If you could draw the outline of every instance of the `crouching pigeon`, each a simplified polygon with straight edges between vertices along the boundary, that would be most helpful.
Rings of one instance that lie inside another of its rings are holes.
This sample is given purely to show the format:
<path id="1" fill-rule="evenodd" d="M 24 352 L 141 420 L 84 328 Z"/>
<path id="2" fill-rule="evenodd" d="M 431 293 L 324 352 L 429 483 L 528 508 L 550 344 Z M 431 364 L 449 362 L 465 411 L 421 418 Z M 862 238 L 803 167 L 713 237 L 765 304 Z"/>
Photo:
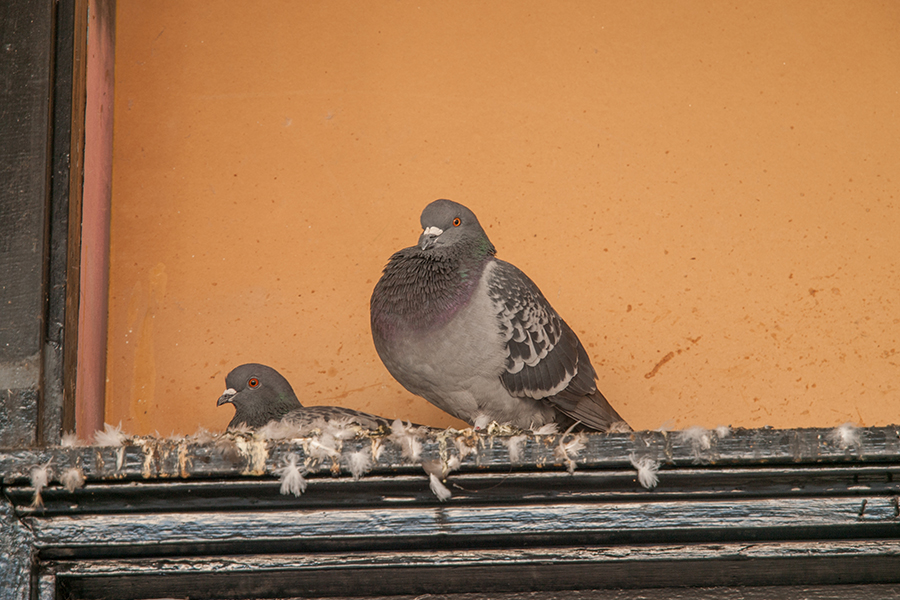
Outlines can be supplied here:
<path id="1" fill-rule="evenodd" d="M 271 421 L 286 421 L 302 429 L 307 429 L 319 423 L 342 422 L 373 430 L 381 428 L 390 431 L 392 422 L 386 418 L 346 408 L 333 406 L 302 406 L 288 381 L 275 369 L 262 364 L 248 363 L 236 367 L 226 377 L 227 390 L 218 398 L 217 405 L 232 404 L 235 408 L 235 414 L 227 429 L 245 426 L 258 429 Z"/>
<path id="2" fill-rule="evenodd" d="M 372 333 L 376 350 L 389 372 L 404 387 L 452 415 L 471 424 L 485 419 L 530 430 L 554 422 L 561 428 L 600 430 L 631 430 L 597 388 L 595 370 L 575 333 L 549 304 L 536 285 L 520 269 L 495 257 L 496 251 L 472 210 L 450 200 L 435 200 L 421 214 L 422 233 L 417 245 L 397 251 L 390 259 L 374 289 L 370 303 Z"/>

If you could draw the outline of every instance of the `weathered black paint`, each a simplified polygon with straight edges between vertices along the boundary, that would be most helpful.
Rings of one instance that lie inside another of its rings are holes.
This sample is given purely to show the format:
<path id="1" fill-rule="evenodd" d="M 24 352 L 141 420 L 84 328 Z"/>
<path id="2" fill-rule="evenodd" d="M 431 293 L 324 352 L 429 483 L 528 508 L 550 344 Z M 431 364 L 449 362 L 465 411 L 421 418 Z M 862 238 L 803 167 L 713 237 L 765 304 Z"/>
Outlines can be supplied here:
<path id="1" fill-rule="evenodd" d="M 446 481 L 454 496 L 442 504 L 431 494 L 422 466 L 408 463 L 391 441 L 364 439 L 345 442 L 341 460 L 311 469 L 303 496 L 280 495 L 275 471 L 292 452 L 305 459 L 303 442 L 269 442 L 225 436 L 200 444 L 185 440 L 132 439 L 122 448 L 50 448 L 0 453 L 3 494 L 27 533 L 37 560 L 34 571 L 43 598 L 159 597 L 236 598 L 428 594 L 494 594 L 538 590 L 550 597 L 565 590 L 644 589 L 649 594 L 596 597 L 678 597 L 679 591 L 660 596 L 655 589 L 715 585 L 715 591 L 756 590 L 758 598 L 776 598 L 792 592 L 778 586 L 869 585 L 851 588 L 860 598 L 873 597 L 900 581 L 900 451 L 897 427 L 858 429 L 858 444 L 842 449 L 829 430 L 737 430 L 721 440 L 712 434 L 704 452 L 676 433 L 589 434 L 571 475 L 557 453 L 561 436 L 529 437 L 522 447 L 522 463 L 511 466 L 503 436 L 467 435 L 477 449 Z M 89 483 L 72 494 L 54 483 L 43 491 L 44 508 L 32 508 L 31 468 L 49 463 L 56 477 L 70 465 L 82 468 Z M 377 442 L 384 448 L 376 467 L 359 481 L 351 480 L 344 465 L 346 456 Z M 651 491 L 639 486 L 628 456 L 641 452 L 660 459 L 659 486 Z M 424 440 L 423 459 L 441 461 L 456 452 L 453 435 Z"/>
<path id="2" fill-rule="evenodd" d="M 0 4 L 0 52 L 4 56 L 0 64 L 0 165 L 0 307 L 0 446 L 28 446 L 59 441 L 64 414 L 71 424 L 72 405 L 65 402 L 64 380 L 74 377 L 74 371 L 64 371 L 65 324 L 78 316 L 66 307 L 77 294 L 70 283 L 69 256 L 77 254 L 69 235 L 69 210 L 71 150 L 73 135 L 73 90 L 84 82 L 73 75 L 74 37 L 74 0 L 51 2 L 35 0 L 11 0 Z"/>
<path id="3" fill-rule="evenodd" d="M 0 237 L 0 305 L 3 309 L 3 317 L 0 321 L 0 388 L 6 392 L 0 398 L 6 419 L 0 416 L 0 445 L 32 445 L 36 442 L 38 398 L 41 384 L 41 360 L 45 306 L 45 271 L 47 212 L 49 193 L 49 142 L 53 24 L 53 3 L 21 0 L 0 3 L 0 36 L 3 68 L 0 72 L 0 156 L 0 219 L 3 228 Z"/>

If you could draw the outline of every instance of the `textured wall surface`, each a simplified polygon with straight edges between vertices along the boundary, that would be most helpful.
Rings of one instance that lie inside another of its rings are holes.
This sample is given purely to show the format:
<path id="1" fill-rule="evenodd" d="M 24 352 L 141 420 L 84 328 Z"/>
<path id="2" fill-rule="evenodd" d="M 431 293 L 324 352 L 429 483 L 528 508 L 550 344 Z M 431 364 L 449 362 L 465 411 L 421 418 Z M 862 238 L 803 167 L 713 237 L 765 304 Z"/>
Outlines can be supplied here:
<path id="1" fill-rule="evenodd" d="M 376 356 L 368 328 L 368 297 L 390 253 L 417 241 L 419 212 L 429 200 L 446 196 L 474 209 L 502 257 L 527 272 L 580 337 L 594 361 L 602 391 L 635 428 L 703 426 L 830 426 L 849 421 L 869 426 L 900 422 L 900 257 L 900 36 L 900 4 L 873 2 L 630 3 L 608 2 L 370 2 L 171 2 L 120 2 L 117 6 L 115 120 L 106 420 L 137 434 L 224 428 L 233 411 L 214 407 L 228 371 L 241 362 L 264 362 L 284 372 L 305 404 L 337 404 L 440 426 L 458 423 L 395 383 Z"/>

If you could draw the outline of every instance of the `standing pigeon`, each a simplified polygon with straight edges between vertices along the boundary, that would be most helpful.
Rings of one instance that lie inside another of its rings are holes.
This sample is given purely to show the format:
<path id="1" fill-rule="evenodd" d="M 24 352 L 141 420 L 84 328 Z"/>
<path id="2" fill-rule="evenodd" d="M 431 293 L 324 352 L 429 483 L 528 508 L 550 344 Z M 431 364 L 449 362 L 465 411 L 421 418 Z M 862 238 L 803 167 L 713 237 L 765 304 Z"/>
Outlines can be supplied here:
<path id="1" fill-rule="evenodd" d="M 254 428 L 262 427 L 271 421 L 286 421 L 305 429 L 318 423 L 345 422 L 373 430 L 381 428 L 390 431 L 392 422 L 386 418 L 342 407 L 328 406 L 303 407 L 294 392 L 289 382 L 275 369 L 261 364 L 250 363 L 237 366 L 226 377 L 227 390 L 218 398 L 217 407 L 230 402 L 235 408 L 235 414 L 227 429 L 232 429 L 244 425 Z"/>
<path id="2" fill-rule="evenodd" d="M 485 418 L 529 430 L 549 423 L 601 431 L 630 429 L 597 388 L 595 371 L 579 338 L 551 306 L 535 284 L 517 267 L 495 258 L 496 251 L 473 212 L 461 204 L 442 199 L 427 205 L 421 216 L 422 233 L 417 245 L 395 252 L 374 289 L 370 304 L 372 333 L 377 352 L 390 373 L 407 389 L 470 425 Z"/>

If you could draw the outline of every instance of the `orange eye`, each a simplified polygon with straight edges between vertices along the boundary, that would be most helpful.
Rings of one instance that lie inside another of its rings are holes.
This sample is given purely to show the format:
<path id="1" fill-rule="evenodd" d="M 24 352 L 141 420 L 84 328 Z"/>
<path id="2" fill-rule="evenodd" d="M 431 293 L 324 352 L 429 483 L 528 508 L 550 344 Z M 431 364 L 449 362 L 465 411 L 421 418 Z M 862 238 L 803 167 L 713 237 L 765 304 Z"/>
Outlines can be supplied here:
<path id="1" fill-rule="evenodd" d="M 452 223 L 454 227 L 456 227 L 460 226 L 461 222 L 460 217 L 459 219 L 458 217 L 454 219 Z"/>
<path id="2" fill-rule="evenodd" d="M 250 378 L 248 381 L 248 386 L 251 388 L 255 388 L 259 386 L 259 381 L 258 379 L 254 377 L 255 378 Z"/>

